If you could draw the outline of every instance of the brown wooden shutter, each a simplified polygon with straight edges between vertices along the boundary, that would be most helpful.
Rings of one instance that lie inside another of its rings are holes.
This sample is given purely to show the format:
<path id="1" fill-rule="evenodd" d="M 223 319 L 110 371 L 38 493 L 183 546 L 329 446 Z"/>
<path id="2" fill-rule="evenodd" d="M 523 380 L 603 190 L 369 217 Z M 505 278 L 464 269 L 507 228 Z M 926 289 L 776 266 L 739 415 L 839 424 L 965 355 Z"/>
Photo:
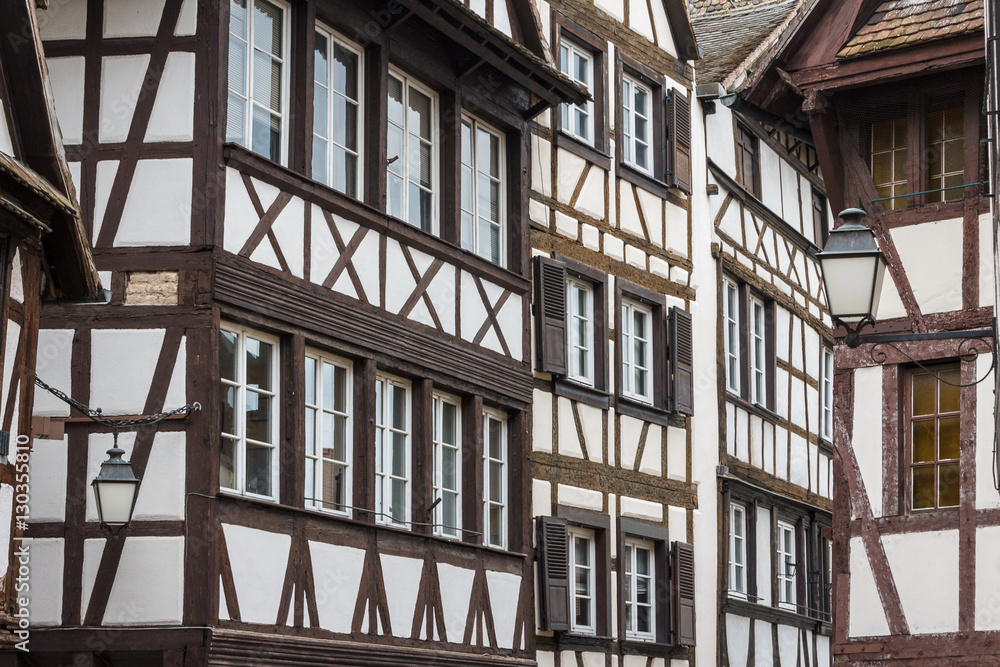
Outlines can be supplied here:
<path id="1" fill-rule="evenodd" d="M 537 517 L 537 527 L 538 563 L 540 607 L 540 626 L 542 630 L 551 631 L 570 630 L 570 611 L 569 538 L 566 520 L 550 517 Z"/>
<path id="2" fill-rule="evenodd" d="M 695 590 L 694 549 L 692 545 L 674 541 L 672 548 L 671 568 L 672 584 L 672 589 L 674 593 L 674 638 L 677 645 L 695 646 Z"/>
<path id="3" fill-rule="evenodd" d="M 566 321 L 566 267 L 563 262 L 545 257 L 537 257 L 535 268 L 535 310 L 537 333 L 537 368 L 541 371 L 565 376 L 567 370 L 566 347 L 567 326 Z"/>
<path id="4" fill-rule="evenodd" d="M 667 102 L 670 143 L 670 174 L 667 182 L 668 186 L 682 191 L 686 194 L 691 194 L 691 108 L 689 99 L 678 90 L 671 90 Z"/>
<path id="5" fill-rule="evenodd" d="M 693 320 L 690 312 L 671 305 L 670 310 L 670 395 L 669 407 L 670 411 L 693 416 Z"/>

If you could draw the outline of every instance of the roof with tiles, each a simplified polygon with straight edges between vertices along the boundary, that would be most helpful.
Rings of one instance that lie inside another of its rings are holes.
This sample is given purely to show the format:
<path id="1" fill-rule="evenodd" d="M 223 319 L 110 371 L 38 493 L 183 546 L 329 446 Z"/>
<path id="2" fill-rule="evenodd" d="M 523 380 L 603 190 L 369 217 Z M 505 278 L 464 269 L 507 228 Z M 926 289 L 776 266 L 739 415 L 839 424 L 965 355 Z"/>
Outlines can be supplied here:
<path id="1" fill-rule="evenodd" d="M 838 53 L 838 58 L 851 58 L 915 45 L 962 35 L 982 30 L 984 25 L 983 12 L 983 0 L 887 0 L 879 5 L 873 14 Z"/>
<path id="2" fill-rule="evenodd" d="M 696 67 L 698 81 L 703 82 L 722 82 L 754 53 L 774 30 L 784 22 L 800 0 L 692 0 L 692 22 L 699 45 L 703 51 L 703 57 Z"/>

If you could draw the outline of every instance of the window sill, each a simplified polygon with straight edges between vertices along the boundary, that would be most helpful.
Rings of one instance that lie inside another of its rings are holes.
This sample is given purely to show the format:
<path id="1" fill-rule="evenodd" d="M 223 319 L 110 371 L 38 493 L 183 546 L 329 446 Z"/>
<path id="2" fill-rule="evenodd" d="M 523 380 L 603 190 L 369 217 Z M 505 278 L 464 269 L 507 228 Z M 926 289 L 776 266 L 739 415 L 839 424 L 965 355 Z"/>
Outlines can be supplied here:
<path id="1" fill-rule="evenodd" d="M 615 408 L 618 413 L 624 415 L 638 418 L 663 426 L 669 425 L 671 420 L 671 413 L 666 410 L 622 396 L 617 396 Z"/>
<path id="2" fill-rule="evenodd" d="M 653 657 L 664 657 L 681 648 L 681 647 L 654 640 L 645 640 L 634 638 L 625 638 L 618 642 L 623 653 L 629 655 L 641 655 Z"/>
<path id="3" fill-rule="evenodd" d="M 634 185 L 642 188 L 652 193 L 661 198 L 667 198 L 669 190 L 666 184 L 647 173 L 620 160 L 618 171 L 620 177 Z"/>
<path id="4" fill-rule="evenodd" d="M 584 403 L 602 409 L 608 409 L 610 405 L 610 395 L 606 392 L 602 390 L 575 382 L 575 381 L 563 378 L 553 378 L 553 393 L 559 396 Z"/>
<path id="5" fill-rule="evenodd" d="M 752 413 L 773 424 L 779 423 L 782 419 L 780 415 L 761 405 L 749 401 L 728 391 L 727 396 L 728 400 Z"/>
<path id="6" fill-rule="evenodd" d="M 828 455 L 832 456 L 834 453 L 834 444 L 829 440 L 824 437 L 820 437 L 818 441 L 819 451 Z"/>
<path id="7" fill-rule="evenodd" d="M 585 143 L 562 130 L 558 130 L 553 135 L 554 144 L 558 148 L 565 149 L 607 171 L 611 170 L 612 158 L 594 146 Z"/>

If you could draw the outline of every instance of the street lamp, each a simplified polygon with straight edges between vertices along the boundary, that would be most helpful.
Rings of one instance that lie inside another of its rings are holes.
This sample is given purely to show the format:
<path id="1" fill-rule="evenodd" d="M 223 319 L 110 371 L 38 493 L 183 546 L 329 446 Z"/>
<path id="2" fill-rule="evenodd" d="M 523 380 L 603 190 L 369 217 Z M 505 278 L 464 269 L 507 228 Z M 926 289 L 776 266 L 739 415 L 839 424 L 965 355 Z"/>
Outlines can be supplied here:
<path id="1" fill-rule="evenodd" d="M 121 458 L 125 451 L 117 447 L 117 432 L 113 448 L 107 451 L 109 459 L 101 464 L 100 472 L 92 482 L 100 523 L 111 530 L 114 536 L 131 522 L 138 487 L 140 480 L 135 477 L 130 464 Z"/>
<path id="2" fill-rule="evenodd" d="M 833 318 L 841 323 L 848 332 L 845 342 L 849 347 L 857 347 L 861 341 L 859 333 L 864 326 L 874 324 L 886 268 L 885 256 L 879 248 L 873 232 L 860 221 L 866 214 L 862 209 L 850 208 L 839 214 L 845 224 L 831 231 L 827 243 L 817 257 L 821 264 L 828 307 Z"/>

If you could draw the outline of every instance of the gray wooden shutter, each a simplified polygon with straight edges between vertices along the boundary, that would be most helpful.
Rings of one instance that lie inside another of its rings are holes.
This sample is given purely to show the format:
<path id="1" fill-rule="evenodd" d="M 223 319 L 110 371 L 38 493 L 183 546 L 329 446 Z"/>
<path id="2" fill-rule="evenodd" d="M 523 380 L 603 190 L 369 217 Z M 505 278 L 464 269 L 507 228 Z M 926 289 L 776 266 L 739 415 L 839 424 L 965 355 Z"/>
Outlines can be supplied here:
<path id="1" fill-rule="evenodd" d="M 670 347 L 670 396 L 669 407 L 670 411 L 692 416 L 693 412 L 693 320 L 690 313 L 675 306 L 670 306 L 670 319 L 671 323 L 669 343 Z"/>
<path id="2" fill-rule="evenodd" d="M 567 370 L 566 347 L 567 324 L 566 319 L 566 267 L 563 262 L 545 257 L 537 257 L 535 267 L 535 310 L 537 334 L 537 370 L 565 376 Z"/>
<path id="3" fill-rule="evenodd" d="M 674 638 L 677 645 L 695 646 L 695 593 L 694 550 L 692 545 L 674 541 L 672 549 L 671 567 L 672 587 L 674 594 Z"/>
<path id="4" fill-rule="evenodd" d="M 536 519 L 537 529 L 538 562 L 540 609 L 540 626 L 543 631 L 564 631 L 570 629 L 570 612 L 569 537 L 566 520 L 550 517 L 539 517 Z"/>
<path id="5" fill-rule="evenodd" d="M 689 99 L 678 90 L 672 89 L 669 94 L 667 102 L 670 144 L 669 151 L 671 161 L 669 178 L 667 182 L 668 186 L 682 191 L 686 194 L 691 194 L 691 108 Z"/>

